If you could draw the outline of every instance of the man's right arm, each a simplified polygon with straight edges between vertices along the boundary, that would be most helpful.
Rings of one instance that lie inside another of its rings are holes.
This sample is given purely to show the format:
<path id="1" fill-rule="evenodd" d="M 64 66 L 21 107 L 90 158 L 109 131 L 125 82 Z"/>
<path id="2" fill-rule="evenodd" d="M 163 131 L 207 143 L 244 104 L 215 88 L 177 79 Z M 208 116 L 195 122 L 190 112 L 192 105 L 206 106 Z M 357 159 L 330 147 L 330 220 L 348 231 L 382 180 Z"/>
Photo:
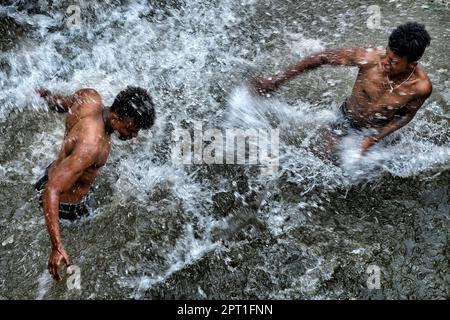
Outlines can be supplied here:
<path id="1" fill-rule="evenodd" d="M 265 93 L 273 91 L 299 74 L 305 71 L 311 70 L 323 65 L 355 66 L 362 67 L 370 65 L 375 61 L 377 61 L 376 57 L 380 54 L 381 50 L 377 49 L 351 48 L 353 49 L 340 49 L 328 50 L 310 55 L 306 57 L 297 63 L 288 67 L 286 70 L 281 73 L 271 77 L 263 77 L 253 82 L 253 85 L 259 93 Z"/>
<path id="2" fill-rule="evenodd" d="M 59 219 L 59 213 L 60 195 L 64 192 L 69 191 L 82 174 L 86 168 L 90 167 L 94 162 L 94 158 L 96 154 L 96 146 L 80 143 L 72 153 L 72 154 L 57 165 L 53 169 L 49 175 L 49 179 L 43 193 L 43 205 L 45 220 L 50 237 L 52 249 L 48 264 L 49 271 L 56 280 L 60 280 L 59 267 L 62 262 L 69 266 L 69 257 L 65 250 L 60 236 Z"/>

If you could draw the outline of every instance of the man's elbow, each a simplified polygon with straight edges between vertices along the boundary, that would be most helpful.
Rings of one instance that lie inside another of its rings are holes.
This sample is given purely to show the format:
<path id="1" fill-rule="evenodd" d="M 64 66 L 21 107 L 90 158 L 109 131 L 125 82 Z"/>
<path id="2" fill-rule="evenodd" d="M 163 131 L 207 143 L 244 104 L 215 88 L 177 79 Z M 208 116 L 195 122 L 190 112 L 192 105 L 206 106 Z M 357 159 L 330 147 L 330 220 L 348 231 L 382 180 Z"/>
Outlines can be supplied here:
<path id="1" fill-rule="evenodd" d="M 59 196 L 62 192 L 61 188 L 54 184 L 48 183 L 46 187 L 44 188 L 43 195 L 44 200 L 47 199 L 51 200 L 59 197 Z"/>
<path id="2" fill-rule="evenodd" d="M 324 52 L 320 52 L 313 54 L 312 54 L 301 60 L 299 64 L 297 64 L 294 68 L 294 72 L 298 67 L 301 71 L 310 70 L 319 67 L 322 65 L 328 64 L 330 63 L 329 56 L 327 51 L 322 51 Z"/>
<path id="3" fill-rule="evenodd" d="M 323 65 L 329 64 L 333 64 L 333 63 L 335 59 L 335 54 L 334 50 L 326 50 L 321 52 L 320 52 L 315 55 L 318 62 Z"/>

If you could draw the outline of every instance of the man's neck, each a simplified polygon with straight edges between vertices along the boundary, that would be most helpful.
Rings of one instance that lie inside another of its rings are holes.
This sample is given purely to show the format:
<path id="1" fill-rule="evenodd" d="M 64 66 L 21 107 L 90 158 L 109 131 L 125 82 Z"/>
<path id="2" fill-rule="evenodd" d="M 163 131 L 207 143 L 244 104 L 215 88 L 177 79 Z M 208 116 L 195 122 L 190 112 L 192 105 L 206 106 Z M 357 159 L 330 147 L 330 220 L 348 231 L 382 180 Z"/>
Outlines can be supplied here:
<path id="1" fill-rule="evenodd" d="M 106 107 L 103 109 L 102 116 L 105 128 L 105 132 L 109 135 L 111 135 L 114 131 L 114 130 L 111 125 L 111 115 L 110 108 L 108 107 Z"/>
<path id="2" fill-rule="evenodd" d="M 412 76 L 412 74 L 416 67 L 415 66 L 411 66 L 413 67 L 410 67 L 406 70 L 403 72 L 396 75 L 392 76 L 389 77 L 389 80 L 395 82 L 399 82 L 403 81 L 408 78 Z"/>

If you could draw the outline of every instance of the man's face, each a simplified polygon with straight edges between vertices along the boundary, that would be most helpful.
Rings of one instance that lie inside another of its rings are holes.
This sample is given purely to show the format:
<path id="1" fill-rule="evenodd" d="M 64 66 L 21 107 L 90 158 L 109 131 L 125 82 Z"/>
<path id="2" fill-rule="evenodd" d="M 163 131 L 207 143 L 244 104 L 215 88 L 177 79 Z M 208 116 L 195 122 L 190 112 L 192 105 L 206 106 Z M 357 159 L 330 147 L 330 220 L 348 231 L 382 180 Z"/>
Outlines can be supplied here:
<path id="1" fill-rule="evenodd" d="M 385 75 L 390 76 L 394 76 L 398 74 L 402 73 L 408 70 L 408 68 L 409 64 L 406 55 L 405 57 L 401 57 L 397 55 L 388 47 L 386 50 L 386 54 L 384 58 L 382 58 L 381 63 L 382 68 Z"/>
<path id="2" fill-rule="evenodd" d="M 122 140 L 129 140 L 133 138 L 137 137 L 138 134 L 140 129 L 141 128 L 137 127 L 132 118 L 125 118 L 123 119 L 119 119 L 115 122 L 115 126 L 114 128 L 117 132 L 119 135 L 119 139 Z"/>

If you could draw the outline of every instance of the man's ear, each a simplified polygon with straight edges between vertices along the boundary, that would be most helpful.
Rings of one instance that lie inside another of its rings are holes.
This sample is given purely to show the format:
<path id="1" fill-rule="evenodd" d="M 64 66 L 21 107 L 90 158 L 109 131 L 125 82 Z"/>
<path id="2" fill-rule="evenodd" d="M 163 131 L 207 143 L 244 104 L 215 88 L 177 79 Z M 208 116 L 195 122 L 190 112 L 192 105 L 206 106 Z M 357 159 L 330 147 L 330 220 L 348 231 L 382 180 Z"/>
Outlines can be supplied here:
<path id="1" fill-rule="evenodd" d="M 111 123 L 113 122 L 117 123 L 115 122 L 119 121 L 119 118 L 117 114 L 113 112 L 110 112 L 110 119 Z"/>
<path id="2" fill-rule="evenodd" d="M 110 112 L 110 121 L 111 127 L 113 130 L 117 130 L 116 129 L 119 123 L 119 119 L 120 120 L 117 114 L 113 112 Z"/>

